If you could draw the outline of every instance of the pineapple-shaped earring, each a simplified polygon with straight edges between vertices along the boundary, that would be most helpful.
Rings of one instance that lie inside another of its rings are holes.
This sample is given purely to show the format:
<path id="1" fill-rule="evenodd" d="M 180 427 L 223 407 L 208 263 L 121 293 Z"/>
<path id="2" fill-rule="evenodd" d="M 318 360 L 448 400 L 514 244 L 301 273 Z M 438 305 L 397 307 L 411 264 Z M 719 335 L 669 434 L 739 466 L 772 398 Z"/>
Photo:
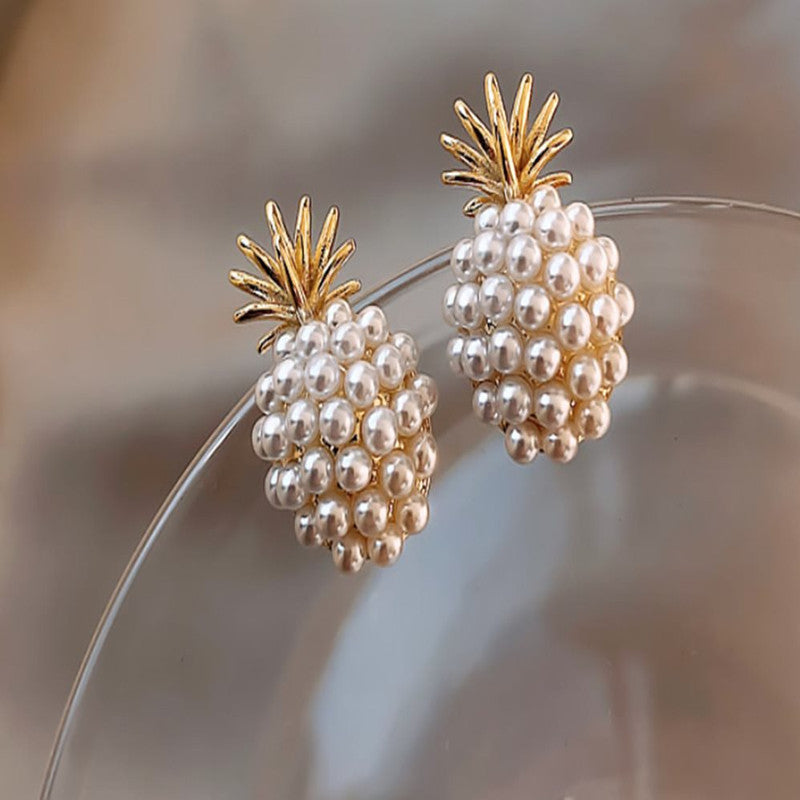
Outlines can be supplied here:
<path id="1" fill-rule="evenodd" d="M 455 112 L 476 147 L 443 133 L 440 143 L 467 169 L 442 173 L 444 184 L 473 188 L 479 193 L 465 204 L 463 213 L 474 218 L 475 236 L 457 242 L 450 259 L 456 282 L 446 290 L 442 307 L 446 321 L 458 331 L 448 342 L 448 359 L 453 370 L 472 381 L 474 413 L 483 421 L 504 430 L 507 453 L 517 462 L 530 462 L 540 450 L 558 462 L 570 462 L 582 440 L 600 438 L 610 425 L 609 395 L 627 374 L 628 360 L 622 344 L 622 329 L 634 312 L 632 291 L 617 279 L 620 252 L 609 236 L 596 236 L 593 214 L 585 203 L 576 202 L 563 207 L 557 189 L 572 182 L 569 172 L 557 172 L 542 176 L 542 170 L 573 138 L 569 128 L 547 135 L 558 104 L 558 95 L 552 92 L 528 130 L 533 77 L 526 74 L 520 82 L 509 120 L 494 74 L 485 77 L 485 95 L 490 124 L 486 126 L 462 99 L 455 103 Z"/>
<path id="2" fill-rule="evenodd" d="M 355 315 L 347 298 L 360 290 L 360 282 L 352 279 L 334 288 L 333 281 L 356 248 L 352 239 L 334 249 L 339 214 L 334 206 L 328 212 L 316 247 L 312 249 L 310 199 L 304 196 L 300 201 L 294 238 L 290 238 L 278 206 L 270 200 L 265 208 L 275 256 L 242 234 L 237 247 L 260 272 L 258 276 L 232 269 L 230 282 L 256 299 L 236 311 L 234 321 L 268 320 L 278 322 L 258 343 L 259 353 L 273 348 L 274 366 L 256 382 L 255 399 L 261 414 L 252 431 L 254 453 L 271 464 L 264 486 L 271 505 L 294 512 L 294 532 L 302 545 L 330 548 L 335 565 L 345 572 L 357 572 L 368 559 L 383 567 L 396 562 L 407 536 L 421 531 L 428 521 L 428 490 L 438 454 L 429 421 L 438 401 L 436 385 L 430 376 L 417 373 L 418 349 L 409 333 L 390 333 L 383 310 L 371 305 Z"/>

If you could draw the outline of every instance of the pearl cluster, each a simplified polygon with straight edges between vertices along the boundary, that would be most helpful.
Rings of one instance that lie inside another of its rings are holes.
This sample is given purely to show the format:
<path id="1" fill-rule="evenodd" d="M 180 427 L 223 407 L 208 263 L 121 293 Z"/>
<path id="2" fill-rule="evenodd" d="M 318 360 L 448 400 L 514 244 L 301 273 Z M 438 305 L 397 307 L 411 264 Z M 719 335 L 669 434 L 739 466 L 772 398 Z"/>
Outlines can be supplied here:
<path id="1" fill-rule="evenodd" d="M 601 438 L 610 425 L 609 394 L 627 376 L 628 357 L 621 343 L 622 328 L 633 316 L 634 300 L 630 288 L 616 279 L 620 256 L 615 242 L 607 236 L 595 236 L 595 222 L 590 208 L 579 201 L 563 208 L 557 191 L 549 185 L 536 190 L 528 202 L 514 199 L 501 208 L 487 204 L 475 216 L 475 236 L 458 241 L 451 254 L 451 267 L 457 281 L 445 291 L 443 306 L 444 320 L 458 331 L 447 344 L 448 363 L 455 372 L 466 376 L 473 383 L 473 409 L 480 421 L 502 427 L 508 453 L 516 461 L 527 464 L 541 450 L 556 461 L 568 462 L 575 456 L 580 440 Z"/>
<path id="2" fill-rule="evenodd" d="M 265 480 L 266 497 L 274 507 L 293 511 L 295 535 L 302 545 L 330 547 L 335 565 L 347 572 L 358 572 L 367 558 L 384 567 L 394 563 L 401 553 L 406 536 L 421 531 L 428 521 L 428 483 L 437 461 L 437 449 L 429 421 L 439 399 L 434 379 L 416 372 L 419 354 L 414 339 L 407 333 L 390 334 L 383 310 L 371 305 L 355 315 L 346 299 L 329 302 L 322 320 L 313 320 L 280 335 L 274 345 L 275 366 L 256 383 L 255 400 L 262 413 L 251 432 L 254 451 L 260 458 L 273 462 Z"/>

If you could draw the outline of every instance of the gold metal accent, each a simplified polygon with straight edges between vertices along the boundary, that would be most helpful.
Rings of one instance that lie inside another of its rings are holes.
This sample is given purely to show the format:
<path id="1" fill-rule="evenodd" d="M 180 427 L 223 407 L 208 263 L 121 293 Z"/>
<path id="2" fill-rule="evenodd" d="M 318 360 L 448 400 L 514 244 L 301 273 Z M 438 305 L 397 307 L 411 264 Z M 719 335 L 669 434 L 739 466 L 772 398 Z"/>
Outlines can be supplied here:
<path id="1" fill-rule="evenodd" d="M 549 95 L 528 131 L 527 129 L 534 79 L 530 74 L 523 75 L 516 93 L 510 119 L 507 115 L 496 76 L 490 72 L 485 76 L 484 89 L 490 127 L 486 126 L 462 99 L 457 100 L 454 105 L 456 115 L 477 149 L 445 132 L 441 136 L 441 146 L 465 166 L 467 170 L 450 170 L 442 173 L 443 184 L 470 188 L 479 193 L 464 205 L 463 212 L 472 217 L 484 205 L 494 203 L 502 204 L 513 199 L 527 199 L 539 186 L 548 185 L 558 187 L 571 184 L 572 174 L 563 171 L 541 176 L 542 169 L 572 140 L 573 134 L 570 129 L 563 129 L 548 137 L 548 130 L 557 109 L 559 98 L 555 92 Z"/>
<path id="2" fill-rule="evenodd" d="M 334 250 L 334 243 L 338 227 L 339 212 L 335 205 L 328 210 L 316 247 L 312 251 L 311 228 L 311 202 L 309 196 L 303 196 L 299 203 L 293 240 L 289 235 L 280 210 L 274 201 L 267 202 L 265 212 L 274 252 L 274 256 L 243 234 L 237 236 L 237 246 L 251 264 L 259 270 L 260 275 L 254 275 L 235 268 L 228 273 L 231 284 L 257 299 L 236 310 L 233 318 L 236 323 L 260 320 L 273 321 L 279 323 L 258 341 L 258 352 L 265 352 L 279 334 L 289 327 L 319 316 L 327 303 L 336 298 L 347 298 L 360 290 L 361 282 L 353 279 L 333 289 L 333 283 L 346 262 L 355 251 L 355 243 L 351 238 Z"/>

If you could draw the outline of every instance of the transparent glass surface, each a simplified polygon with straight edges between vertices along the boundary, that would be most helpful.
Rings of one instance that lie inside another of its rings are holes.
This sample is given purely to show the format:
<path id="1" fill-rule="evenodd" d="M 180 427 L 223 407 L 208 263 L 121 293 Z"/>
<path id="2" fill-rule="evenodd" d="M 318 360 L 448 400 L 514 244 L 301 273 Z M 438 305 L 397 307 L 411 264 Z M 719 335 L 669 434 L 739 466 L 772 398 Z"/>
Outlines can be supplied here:
<path id="1" fill-rule="evenodd" d="M 634 288 L 638 310 L 626 333 L 632 374 L 612 398 L 613 426 L 601 442 L 584 444 L 574 462 L 562 467 L 543 458 L 524 468 L 506 458 L 502 438 L 471 417 L 468 387 L 445 367 L 440 297 L 450 278 L 441 255 L 406 273 L 370 296 L 384 305 L 394 329 L 410 329 L 423 349 L 421 368 L 439 381 L 442 402 L 433 421 L 442 456 L 431 494 L 432 520 L 391 571 L 368 568 L 355 578 L 337 574 L 326 552 L 303 551 L 293 539 L 290 515 L 270 509 L 262 493 L 264 467 L 250 451 L 253 404 L 248 394 L 203 448 L 144 536 L 97 630 L 66 711 L 41 796 L 56 800 L 274 798 L 290 800 L 614 800 L 798 798 L 800 789 L 800 218 L 788 212 L 720 201 L 663 199 L 597 205 L 601 228 L 617 238 L 622 252 L 621 276 Z"/>

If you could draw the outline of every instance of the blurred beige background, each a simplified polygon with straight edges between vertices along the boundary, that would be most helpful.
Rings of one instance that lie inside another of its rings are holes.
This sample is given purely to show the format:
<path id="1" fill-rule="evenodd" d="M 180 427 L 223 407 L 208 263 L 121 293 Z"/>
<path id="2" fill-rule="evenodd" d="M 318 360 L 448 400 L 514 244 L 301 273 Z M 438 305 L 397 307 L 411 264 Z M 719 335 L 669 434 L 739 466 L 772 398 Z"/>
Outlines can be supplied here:
<path id="1" fill-rule="evenodd" d="M 539 95 L 556 87 L 563 96 L 558 121 L 576 128 L 576 140 L 559 162 L 576 175 L 572 195 L 589 199 L 669 193 L 731 196 L 796 207 L 800 196 L 800 18 L 793 0 L 667 3 L 605 0 L 589 3 L 375 0 L 169 1 L 9 0 L 0 3 L 0 666 L 0 797 L 34 797 L 66 694 L 102 607 L 144 528 L 186 462 L 259 371 L 255 329 L 234 329 L 229 316 L 238 299 L 225 282 L 226 268 L 239 264 L 233 237 L 242 229 L 263 238 L 262 207 L 269 196 L 292 208 L 302 192 L 313 194 L 317 215 L 332 201 L 342 208 L 342 232 L 359 240 L 353 267 L 369 286 L 456 238 L 465 226 L 458 212 L 463 197 L 439 186 L 437 172 L 449 163 L 436 142 L 440 129 L 456 130 L 450 104 L 457 94 L 478 103 L 483 71 L 494 68 L 508 94 L 524 69 L 535 72 Z"/>

